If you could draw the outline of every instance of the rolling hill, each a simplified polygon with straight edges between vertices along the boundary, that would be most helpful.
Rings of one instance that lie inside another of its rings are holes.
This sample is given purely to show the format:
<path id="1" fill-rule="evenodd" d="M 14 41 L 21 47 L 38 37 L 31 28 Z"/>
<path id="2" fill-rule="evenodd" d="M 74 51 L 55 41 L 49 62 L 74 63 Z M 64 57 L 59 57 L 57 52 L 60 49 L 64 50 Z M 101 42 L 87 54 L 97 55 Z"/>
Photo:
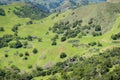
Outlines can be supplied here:
<path id="1" fill-rule="evenodd" d="M 120 3 L 113 3 L 105 2 L 96 4 L 94 3 L 87 5 L 76 7 L 76 9 L 68 9 L 72 4 L 68 1 L 64 0 L 60 0 L 60 6 L 55 8 L 56 9 L 67 7 L 67 9 L 61 9 L 65 12 L 60 12 L 49 14 L 39 9 L 42 9 L 35 6 L 35 4 L 20 2 L 3 5 L 0 5 L 0 64 L 0 79 L 3 80 L 81 80 L 79 79 L 88 80 L 111 80 L 109 79 L 117 80 L 119 79 L 120 61 L 119 63 L 120 53 L 120 48 L 119 50 L 120 42 L 120 11 L 119 6 L 120 8 Z M 56 2 L 59 0 L 50 0 L 50 2 L 54 1 Z M 45 14 L 48 16 L 42 16 L 39 14 Z M 50 8 L 46 5 L 48 9 Z M 17 13 L 16 15 L 15 10 Z M 100 0 L 98 1 L 104 1 Z M 39 3 L 42 4 L 44 3 Z"/>

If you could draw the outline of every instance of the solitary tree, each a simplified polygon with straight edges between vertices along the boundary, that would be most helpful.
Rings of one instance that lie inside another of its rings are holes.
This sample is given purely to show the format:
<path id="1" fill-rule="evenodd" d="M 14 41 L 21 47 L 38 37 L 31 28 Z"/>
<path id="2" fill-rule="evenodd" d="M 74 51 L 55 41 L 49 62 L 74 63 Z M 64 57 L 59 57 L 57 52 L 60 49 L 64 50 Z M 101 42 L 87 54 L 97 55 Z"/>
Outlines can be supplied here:
<path id="1" fill-rule="evenodd" d="M 66 37 L 62 37 L 61 39 L 61 43 L 62 42 L 66 41 Z"/>
<path id="2" fill-rule="evenodd" d="M 35 54 L 39 51 L 35 48 L 33 50 L 34 55 Z"/>
<path id="3" fill-rule="evenodd" d="M 60 54 L 60 58 L 62 58 L 62 59 L 67 57 L 67 54 L 63 52 Z"/>

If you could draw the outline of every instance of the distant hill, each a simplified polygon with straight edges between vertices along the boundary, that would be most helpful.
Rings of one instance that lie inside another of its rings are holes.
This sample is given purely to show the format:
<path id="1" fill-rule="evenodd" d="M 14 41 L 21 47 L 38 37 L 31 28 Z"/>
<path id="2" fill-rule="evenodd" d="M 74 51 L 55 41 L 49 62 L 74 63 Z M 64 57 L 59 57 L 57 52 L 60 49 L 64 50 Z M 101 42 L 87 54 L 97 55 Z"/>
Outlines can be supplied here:
<path id="1" fill-rule="evenodd" d="M 94 24 L 101 25 L 103 29 L 103 33 L 109 30 L 110 29 L 111 29 L 113 23 L 117 16 L 115 15 L 120 12 L 119 6 L 120 7 L 118 3 L 115 4 L 111 3 L 99 3 L 101 4 L 96 4 L 84 6 L 78 8 L 72 11 L 71 14 L 69 14 L 67 18 L 64 20 L 62 20 L 67 22 L 68 20 L 71 24 L 72 23 L 78 20 L 83 20 L 84 23 L 82 24 L 84 25 L 88 24 L 91 18 L 92 19 L 93 19 Z"/>
<path id="2" fill-rule="evenodd" d="M 9 3 L 21 1 L 24 2 L 36 4 L 39 4 L 42 9 L 45 10 L 46 7 L 50 12 L 63 11 L 64 11 L 70 8 L 75 8 L 82 5 L 86 5 L 90 3 L 97 3 L 95 2 L 99 3 L 97 2 L 103 2 L 107 0 L 0 0 L 0 3 L 5 3 L 3 4 Z"/>
<path id="3" fill-rule="evenodd" d="M 117 3 L 115 2 L 120 2 L 120 0 L 107 0 L 108 2 L 112 2 Z"/>

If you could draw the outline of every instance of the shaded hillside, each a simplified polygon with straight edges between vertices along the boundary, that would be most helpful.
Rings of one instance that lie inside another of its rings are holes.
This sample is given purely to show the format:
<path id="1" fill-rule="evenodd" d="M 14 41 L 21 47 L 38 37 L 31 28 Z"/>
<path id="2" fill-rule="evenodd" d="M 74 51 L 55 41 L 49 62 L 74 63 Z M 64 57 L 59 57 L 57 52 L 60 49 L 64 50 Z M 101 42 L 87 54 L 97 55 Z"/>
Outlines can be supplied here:
<path id="1" fill-rule="evenodd" d="M 99 4 L 94 4 L 81 7 L 78 8 L 71 12 L 71 14 L 69 14 L 67 18 L 64 20 L 65 22 L 70 21 L 68 22 L 72 23 L 78 20 L 83 20 L 83 24 L 81 25 L 88 25 L 88 24 L 92 19 L 92 23 L 96 25 L 97 23 L 97 25 L 101 25 L 102 29 L 102 31 L 103 33 L 111 29 L 112 26 L 114 21 L 115 21 L 115 20 L 117 16 L 117 15 L 120 11 L 119 7 L 120 7 L 119 3 L 101 3 Z"/>
<path id="2" fill-rule="evenodd" d="M 48 16 L 49 15 L 49 11 L 47 10 L 42 10 L 40 6 L 41 5 L 27 4 L 26 5 L 19 7 L 21 8 L 15 7 L 15 10 L 13 11 L 15 15 L 16 14 L 18 17 L 27 18 L 36 19 L 40 19 Z"/>

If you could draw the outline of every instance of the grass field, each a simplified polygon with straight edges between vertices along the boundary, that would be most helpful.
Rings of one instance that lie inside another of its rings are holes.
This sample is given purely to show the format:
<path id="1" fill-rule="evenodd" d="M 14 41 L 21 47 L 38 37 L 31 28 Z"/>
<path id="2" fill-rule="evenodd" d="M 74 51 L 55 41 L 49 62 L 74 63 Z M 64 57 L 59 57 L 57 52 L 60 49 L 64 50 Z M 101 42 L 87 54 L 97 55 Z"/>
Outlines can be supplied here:
<path id="1" fill-rule="evenodd" d="M 55 23 L 61 20 L 68 18 L 68 17 L 72 12 L 72 10 L 69 10 L 63 13 L 59 14 L 59 16 L 56 16 L 56 14 L 53 14 L 43 19 L 39 20 L 33 20 L 33 23 L 35 24 L 27 25 L 25 23 L 31 20 L 28 18 L 19 18 L 15 15 L 13 14 L 12 9 L 13 11 L 15 6 L 19 7 L 25 4 L 21 3 L 13 3 L 15 4 L 5 5 L 7 6 L 2 6 L 3 9 L 5 9 L 7 15 L 5 16 L 0 16 L 0 26 L 2 26 L 5 28 L 5 32 L 0 32 L 0 36 L 4 35 L 5 34 L 13 34 L 13 31 L 12 33 L 11 28 L 15 25 L 19 23 L 22 24 L 19 28 L 18 33 L 19 36 L 24 37 L 28 36 L 29 35 L 36 36 L 40 38 L 42 38 L 42 42 L 38 42 L 36 39 L 32 41 L 27 42 L 33 46 L 33 47 L 29 49 L 27 48 L 13 49 L 8 47 L 2 48 L 0 50 L 0 68 L 6 67 L 10 67 L 11 65 L 15 65 L 23 71 L 21 72 L 29 71 L 31 70 L 27 67 L 31 65 L 32 65 L 34 69 L 36 66 L 40 66 L 45 67 L 53 65 L 57 62 L 63 61 L 66 59 L 76 55 L 80 55 L 78 56 L 84 55 L 87 57 L 98 53 L 108 48 L 110 48 L 114 46 L 120 46 L 120 43 L 117 44 L 113 43 L 112 42 L 111 38 L 110 38 L 112 34 L 118 33 L 120 30 L 118 27 L 120 24 L 120 15 L 116 15 L 118 16 L 116 20 L 113 22 L 112 29 L 111 29 L 107 32 L 101 36 L 96 37 L 90 36 L 85 36 L 80 39 L 78 38 L 68 39 L 71 40 L 80 40 L 79 44 L 88 44 L 88 43 L 93 41 L 97 42 L 101 42 L 103 46 L 101 47 L 96 46 L 90 47 L 72 47 L 72 44 L 68 43 L 68 40 L 64 42 L 61 42 L 58 38 L 57 43 L 58 43 L 57 46 L 51 46 L 52 41 L 51 40 L 52 36 L 53 38 L 55 34 L 54 34 L 50 32 L 49 33 L 47 36 L 46 33 L 48 30 L 50 26 L 51 28 L 54 24 Z M 30 54 L 30 55 L 28 58 L 28 60 L 23 60 L 23 57 L 19 57 L 19 54 L 22 53 L 24 54 L 27 50 Z M 67 58 L 63 59 L 59 59 L 61 58 L 59 57 L 61 52 L 65 52 L 67 54 Z M 33 54 L 32 52 L 33 48 L 37 48 L 38 49 L 38 53 L 37 54 Z M 89 52 L 93 49 L 99 49 L 99 51 L 93 51 L 91 55 L 91 52 Z M 39 77 L 34 79 L 37 80 L 43 79 L 43 77 Z M 8 58 L 5 58 L 4 55 L 7 54 L 9 55 Z M 44 80 L 48 78 L 44 76 Z M 8 12 L 9 8 L 11 9 L 9 13 Z M 55 74 L 58 75 L 60 74 Z"/>

